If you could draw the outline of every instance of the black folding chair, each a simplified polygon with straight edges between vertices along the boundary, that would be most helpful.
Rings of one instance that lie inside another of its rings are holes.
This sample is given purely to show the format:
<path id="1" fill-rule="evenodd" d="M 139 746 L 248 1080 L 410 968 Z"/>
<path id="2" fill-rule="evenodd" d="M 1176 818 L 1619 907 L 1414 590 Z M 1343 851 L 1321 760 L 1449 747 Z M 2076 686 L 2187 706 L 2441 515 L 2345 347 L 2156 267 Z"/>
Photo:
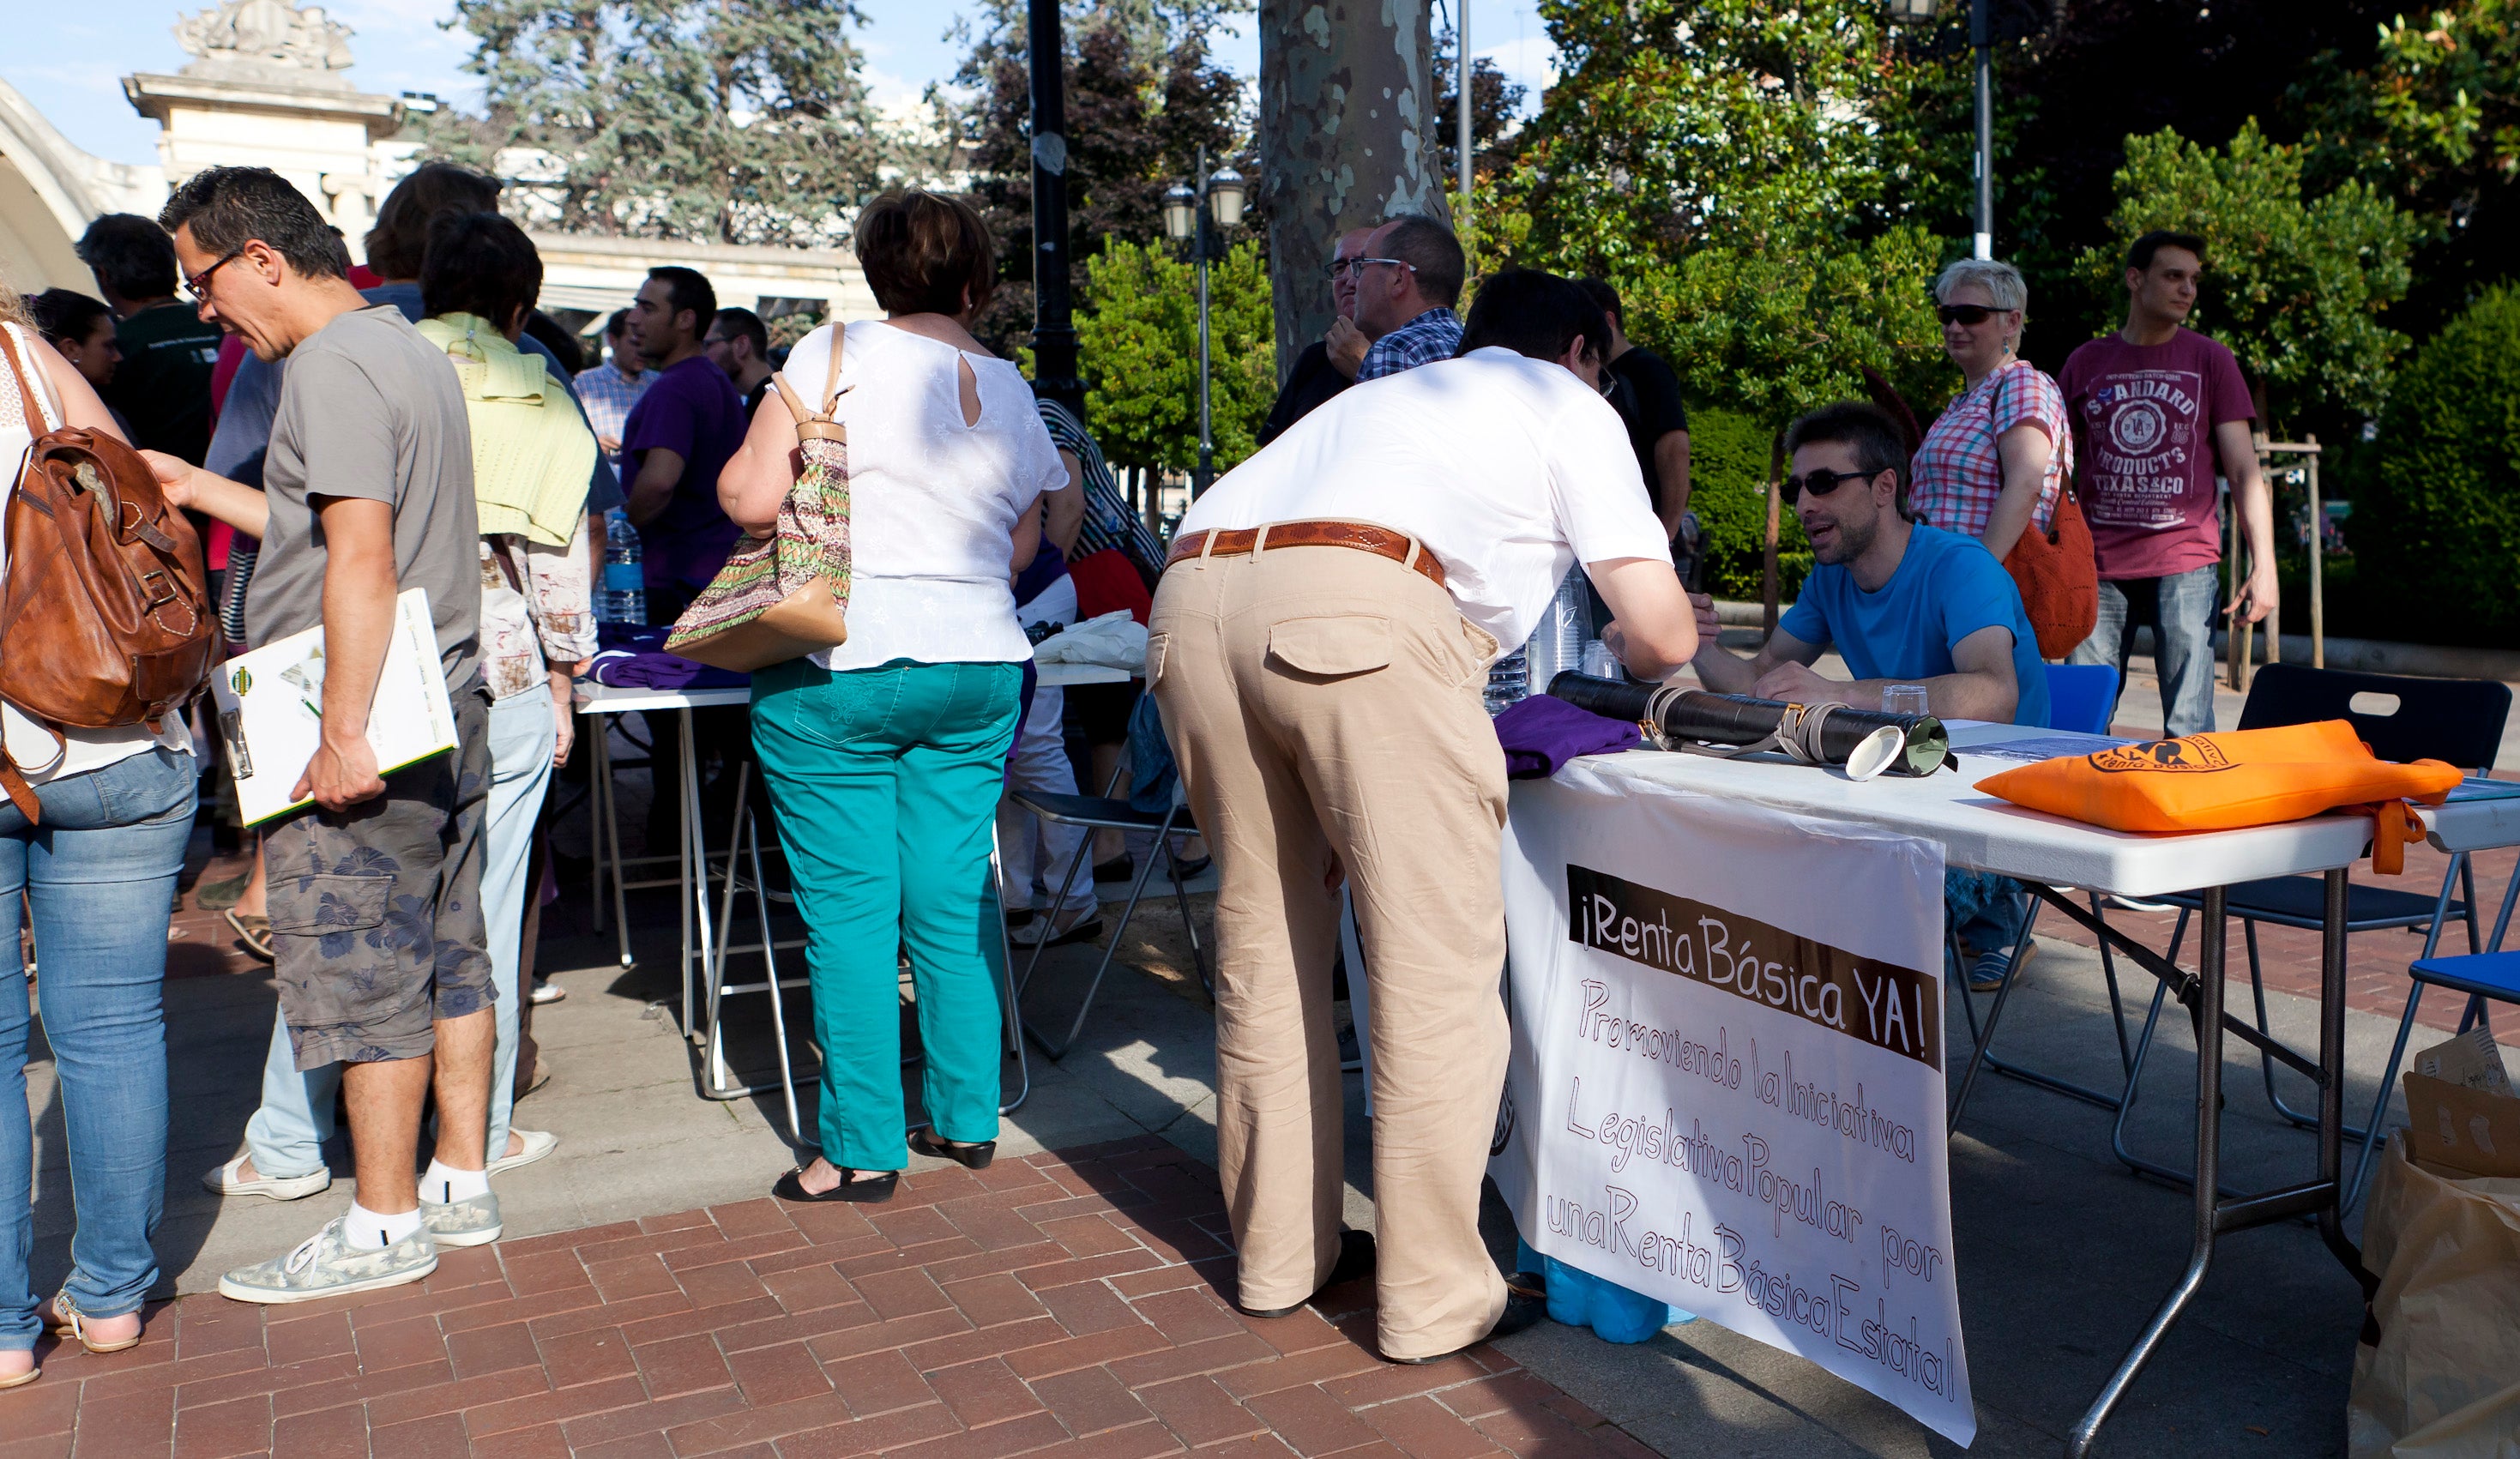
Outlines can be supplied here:
<path id="1" fill-rule="evenodd" d="M 2419 678 L 2270 663 L 2255 673 L 2238 728 L 2245 731 L 2343 718 L 2380 758 L 2398 762 L 2429 757 L 2483 774 L 2494 765 L 2512 700 L 2508 686 L 2495 681 Z M 2227 912 L 2243 927 L 2266 1092 L 2276 1113 L 2296 1126 L 2315 1128 L 2317 1119 L 2284 1102 L 2273 1074 L 2277 1062 L 2316 1065 L 2272 1038 L 2257 935 L 2258 923 L 2316 931 L 2322 929 L 2323 884 L 2319 876 L 2302 875 L 2236 884 L 2228 889 Z M 2349 885 L 2345 933 L 2424 928 L 2423 958 L 2434 956 L 2446 922 L 2464 921 L 2471 954 L 2481 947 L 2471 867 L 2466 852 L 2453 853 L 2435 895 L 2358 883 Z M 2133 1059 L 2112 1138 L 2113 1150 L 2130 1167 L 2183 1181 L 2183 1173 L 2137 1156 L 2126 1146 L 2125 1129 L 2169 986 L 2157 988 Z M 2160 898 L 2181 910 L 2166 958 L 2174 965 L 2191 915 L 2202 907 L 2202 893 L 2185 892 Z M 2347 1125 L 2344 1138 L 2364 1141 L 2369 1128 Z M 2385 1110 L 2390 1091 L 2382 1087 L 2378 1110 Z"/>
<path id="2" fill-rule="evenodd" d="M 1026 1023 L 1025 1029 L 1055 1064 L 1063 1058 L 1078 1036 L 1158 860 L 1166 864 L 1202 987 L 1213 993 L 1213 981 L 1170 843 L 1174 833 L 1193 831 L 1177 786 L 1173 803 L 1161 814 L 1137 810 L 1128 800 L 1114 798 L 1012 791 L 1014 803 L 1047 821 L 1083 828 L 1156 833 L 1155 854 L 1146 857 L 1134 876 L 1126 906 L 1113 929 L 1064 1039 L 1054 1045 Z M 1051 904 L 1055 908 L 1064 906 L 1069 889 L 1092 853 L 1093 837 L 1084 837 Z M 1049 944 L 1047 939 L 1035 945 L 1015 989 L 1019 1000 Z"/>

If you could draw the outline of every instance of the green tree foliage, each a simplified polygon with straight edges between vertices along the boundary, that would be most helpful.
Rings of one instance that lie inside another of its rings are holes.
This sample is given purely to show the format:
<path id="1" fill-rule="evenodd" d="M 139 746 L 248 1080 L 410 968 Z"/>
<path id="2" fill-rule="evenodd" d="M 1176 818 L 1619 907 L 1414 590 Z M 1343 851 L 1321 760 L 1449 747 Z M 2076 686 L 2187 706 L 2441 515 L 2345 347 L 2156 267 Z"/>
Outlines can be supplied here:
<path id="1" fill-rule="evenodd" d="M 1166 17 L 1148 10 L 1108 7 L 1085 14 L 1066 33 L 1073 49 L 1065 67 L 1066 150 L 1070 259 L 1089 260 L 1111 239 L 1147 244 L 1162 239 L 1161 199 L 1167 188 L 1190 177 L 1203 148 L 1211 169 L 1238 162 L 1247 178 L 1254 176 L 1238 81 L 1207 55 L 1210 12 Z M 1029 78 L 1020 6 L 1002 5 L 977 36 L 957 80 L 978 98 L 953 121 L 974 179 L 971 195 L 990 223 L 1008 281 L 985 311 L 974 332 L 1003 354 L 1016 348 L 1031 327 L 1033 251 Z"/>
<path id="2" fill-rule="evenodd" d="M 2409 256 L 2420 224 L 2361 181 L 2347 180 L 2317 199 L 2303 196 L 2301 150 L 2269 142 L 2252 121 L 2223 150 L 2199 146 L 2170 129 L 2127 140 L 2127 164 L 2116 173 L 2115 247 L 2089 251 L 2083 268 L 2093 280 L 2118 276 L 2127 243 L 2154 228 L 2195 232 L 2207 241 L 2208 257 L 2195 325 L 2230 347 L 2252 379 L 2263 381 L 2277 420 L 2324 408 L 2376 409 L 2407 338 L 2381 323 L 2380 312 L 2407 294 Z"/>
<path id="3" fill-rule="evenodd" d="M 1776 429 L 1758 417 L 1732 410 L 1701 409 L 1691 414 L 1691 510 L 1697 514 L 1705 536 L 1707 590 L 1720 599 L 1758 601 L 1763 594 L 1767 478 Z M 1779 517 L 1779 601 L 1792 602 L 1814 559 L 1797 518 L 1787 509 Z"/>
<path id="4" fill-rule="evenodd" d="M 483 79 L 488 112 L 481 118 L 439 113 L 428 143 L 434 156 L 518 173 L 527 196 L 566 231 L 745 244 L 827 244 L 836 241 L 895 152 L 870 107 L 850 30 L 861 21 L 850 0 L 457 0 L 455 22 L 474 42 L 465 68 Z"/>
<path id="5" fill-rule="evenodd" d="M 2362 493 L 2348 526 L 2366 604 L 2388 619 L 2376 627 L 2431 642 L 2453 640 L 2507 647 L 2520 632 L 2520 291 L 2507 286 L 2490 292 L 2418 349 L 2393 386 L 2374 450 L 2371 488 Z"/>
<path id="6" fill-rule="evenodd" d="M 1194 268 L 1162 248 L 1115 239 L 1088 262 L 1080 296 L 1080 351 L 1088 381 L 1087 409 L 1098 442 L 1113 465 L 1189 470 L 1197 462 L 1197 312 Z M 1276 394 L 1274 314 L 1267 270 L 1256 243 L 1236 244 L 1227 260 L 1211 265 L 1211 418 L 1216 467 L 1223 471 L 1250 455 Z"/>
<path id="7" fill-rule="evenodd" d="M 1485 258 L 1608 276 L 1629 299 L 1630 332 L 1667 354 L 1696 395 L 1773 416 L 1858 390 L 1860 367 L 1870 364 L 1913 396 L 1934 395 L 1943 369 L 1926 288 L 1946 249 L 1929 230 L 1957 214 L 1968 178 L 1967 133 L 1956 120 L 1965 74 L 1891 36 L 1874 0 L 1821 0 L 1787 8 L 1751 0 L 1544 0 L 1542 10 L 1562 68 L 1480 228 Z"/>
<path id="8" fill-rule="evenodd" d="M 2381 25 L 2371 62 L 2358 70 L 2338 49 L 2323 53 L 2292 89 L 2291 101 L 2304 122 L 2308 174 L 2321 183 L 2357 178 L 2432 224 L 2434 232 L 2419 254 L 2419 322 L 2433 322 L 2453 313 L 2480 288 L 2520 275 L 2520 4 L 2512 0 L 2460 0 L 2412 19 L 2399 14 Z"/>

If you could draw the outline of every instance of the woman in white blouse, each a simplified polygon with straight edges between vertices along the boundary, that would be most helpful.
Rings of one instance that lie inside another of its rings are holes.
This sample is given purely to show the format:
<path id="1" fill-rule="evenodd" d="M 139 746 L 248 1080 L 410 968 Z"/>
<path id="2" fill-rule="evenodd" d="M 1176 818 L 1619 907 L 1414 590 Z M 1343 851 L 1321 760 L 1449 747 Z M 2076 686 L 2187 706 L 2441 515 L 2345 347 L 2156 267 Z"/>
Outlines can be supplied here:
<path id="1" fill-rule="evenodd" d="M 779 1179 L 774 1193 L 789 1201 L 885 1201 L 906 1162 L 898 1050 L 897 952 L 910 950 L 923 1053 L 923 1102 L 931 1124 L 909 1147 L 978 1168 L 989 1163 L 998 1127 L 1001 935 L 989 865 L 993 815 L 1018 716 L 1022 665 L 1031 657 L 1009 587 L 1039 542 L 1040 496 L 1066 477 L 1019 371 L 986 351 L 967 328 L 992 288 L 996 261 L 981 218 L 963 201 L 915 190 L 879 197 L 858 218 L 853 246 L 886 319 L 846 325 L 835 418 L 847 428 L 853 577 L 844 646 L 753 675 L 752 729 L 808 934 L 808 962 L 823 1067 L 820 1154 Z M 777 394 L 767 397 L 720 480 L 721 506 L 746 532 L 767 533 L 798 471 L 793 417 Z M 831 394 L 829 325 L 793 347 L 785 378 L 798 399 L 818 404 Z"/>

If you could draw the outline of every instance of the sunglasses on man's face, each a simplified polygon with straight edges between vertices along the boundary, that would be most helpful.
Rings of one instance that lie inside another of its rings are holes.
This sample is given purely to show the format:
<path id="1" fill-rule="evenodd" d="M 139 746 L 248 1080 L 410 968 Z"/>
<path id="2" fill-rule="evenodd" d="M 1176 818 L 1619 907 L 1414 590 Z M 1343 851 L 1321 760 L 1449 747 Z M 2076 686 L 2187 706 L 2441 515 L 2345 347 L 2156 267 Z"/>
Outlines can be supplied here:
<path id="1" fill-rule="evenodd" d="M 1993 316 L 2006 311 L 1980 304 L 1945 304 L 1938 307 L 1936 312 L 1940 322 L 1946 325 L 1956 323 L 1973 327 L 1983 323 Z"/>
<path id="2" fill-rule="evenodd" d="M 1788 507 L 1797 504 L 1800 496 L 1806 492 L 1816 497 L 1827 497 L 1836 491 L 1846 480 L 1870 479 L 1876 473 L 1859 471 L 1839 472 L 1824 469 L 1817 469 L 1802 476 L 1785 478 L 1781 484 L 1781 498 Z"/>

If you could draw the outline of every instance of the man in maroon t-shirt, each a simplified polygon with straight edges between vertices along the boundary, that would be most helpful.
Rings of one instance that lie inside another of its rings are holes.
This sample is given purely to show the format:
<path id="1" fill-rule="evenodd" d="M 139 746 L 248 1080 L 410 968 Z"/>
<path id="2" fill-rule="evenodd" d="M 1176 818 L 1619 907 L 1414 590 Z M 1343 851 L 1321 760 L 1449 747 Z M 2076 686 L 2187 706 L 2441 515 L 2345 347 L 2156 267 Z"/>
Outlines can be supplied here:
<path id="1" fill-rule="evenodd" d="M 2213 645 L 2223 540 L 2216 470 L 2228 481 L 2250 548 L 2251 570 L 2223 614 L 2250 623 L 2272 618 L 2277 607 L 2271 492 L 2260 472 L 2251 433 L 2255 411 L 2239 367 L 2228 347 L 2181 326 L 2194 306 L 2204 241 L 2192 235 L 2156 231 L 2134 243 L 2124 277 L 2131 299 L 2124 327 L 2076 348 L 2058 376 L 2076 444 L 2078 497 L 2093 539 L 2100 590 L 2097 625 L 2071 661 L 2115 664 L 2123 678 L 2134 625 L 2152 626 L 2167 735 L 2180 736 L 2214 730 Z"/>

